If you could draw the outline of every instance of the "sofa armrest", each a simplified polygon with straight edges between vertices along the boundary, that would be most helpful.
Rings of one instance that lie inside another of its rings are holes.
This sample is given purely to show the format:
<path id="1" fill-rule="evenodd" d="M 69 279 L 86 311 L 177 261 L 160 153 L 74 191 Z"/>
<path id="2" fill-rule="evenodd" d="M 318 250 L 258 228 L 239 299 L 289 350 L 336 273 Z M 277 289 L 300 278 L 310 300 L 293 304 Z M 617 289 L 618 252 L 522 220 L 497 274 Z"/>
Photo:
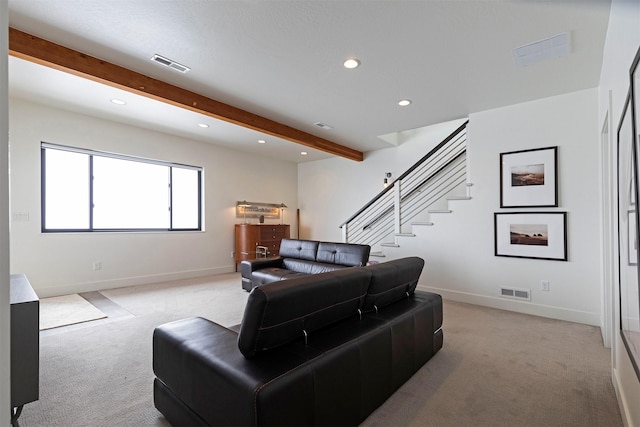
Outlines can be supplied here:
<path id="1" fill-rule="evenodd" d="M 317 356 L 319 352 L 300 344 L 266 355 L 258 361 L 248 361 L 238 350 L 236 333 L 218 324 L 199 317 L 193 317 L 175 321 L 156 327 L 153 333 L 153 370 L 157 378 L 154 390 L 154 403 L 172 425 L 192 425 L 183 414 L 196 414 L 206 425 L 253 426 L 261 424 L 282 425 L 308 424 L 309 414 L 313 414 L 313 377 L 308 372 L 305 363 Z M 182 403 L 177 417 L 165 398 L 167 394 Z M 290 396 L 290 387 L 293 380 L 298 396 Z M 298 417 L 296 422 L 283 422 L 287 416 Z M 289 378 L 283 384 L 277 382 L 281 378 Z M 291 375 L 287 372 L 297 370 L 298 374 Z M 276 421 L 269 423 L 269 417 L 275 417 Z M 266 415 L 265 422 L 260 422 Z M 293 408 L 287 408 L 290 403 Z"/>
<path id="2" fill-rule="evenodd" d="M 263 258 L 248 260 L 243 260 L 240 265 L 241 276 L 247 279 L 251 279 L 251 272 L 258 270 L 265 268 L 270 268 L 274 267 L 278 268 L 282 268 L 283 264 L 283 257 L 274 257 L 272 258 Z"/>

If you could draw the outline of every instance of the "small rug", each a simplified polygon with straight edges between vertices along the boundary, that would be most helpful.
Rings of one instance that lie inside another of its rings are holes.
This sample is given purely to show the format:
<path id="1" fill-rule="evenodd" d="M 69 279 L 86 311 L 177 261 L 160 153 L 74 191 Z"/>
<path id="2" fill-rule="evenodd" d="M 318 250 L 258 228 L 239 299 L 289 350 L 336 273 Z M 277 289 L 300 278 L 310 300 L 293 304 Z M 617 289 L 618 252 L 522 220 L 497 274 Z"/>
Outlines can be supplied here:
<path id="1" fill-rule="evenodd" d="M 78 294 L 71 294 L 62 296 L 40 299 L 40 330 L 45 330 L 99 319 L 107 317 L 104 313 Z"/>

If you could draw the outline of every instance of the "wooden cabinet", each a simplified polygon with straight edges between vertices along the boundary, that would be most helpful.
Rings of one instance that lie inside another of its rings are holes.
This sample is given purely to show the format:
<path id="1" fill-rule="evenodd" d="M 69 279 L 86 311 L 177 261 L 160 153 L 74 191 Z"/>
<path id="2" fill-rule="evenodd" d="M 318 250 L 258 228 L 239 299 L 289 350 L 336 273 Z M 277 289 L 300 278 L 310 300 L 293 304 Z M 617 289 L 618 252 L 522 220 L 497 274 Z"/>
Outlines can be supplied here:
<path id="1" fill-rule="evenodd" d="M 235 224 L 235 261 L 236 265 L 243 260 L 256 258 L 263 255 L 264 249 L 261 248 L 266 248 L 266 255 L 270 257 L 279 256 L 280 243 L 282 239 L 290 237 L 290 226 L 281 224 Z"/>

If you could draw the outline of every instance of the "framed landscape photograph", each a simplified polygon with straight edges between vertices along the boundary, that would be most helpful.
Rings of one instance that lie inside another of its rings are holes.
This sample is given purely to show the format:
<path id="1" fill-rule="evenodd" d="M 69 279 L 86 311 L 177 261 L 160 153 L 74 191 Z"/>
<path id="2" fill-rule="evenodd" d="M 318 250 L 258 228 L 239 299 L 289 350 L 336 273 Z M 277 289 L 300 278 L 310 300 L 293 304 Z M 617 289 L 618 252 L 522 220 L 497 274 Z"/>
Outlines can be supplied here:
<path id="1" fill-rule="evenodd" d="M 272 203 L 252 202 L 242 202 L 238 201 L 236 204 L 236 218 L 258 218 L 262 216 L 266 219 L 279 219 L 281 210 L 279 204 Z"/>
<path id="2" fill-rule="evenodd" d="M 550 147 L 510 152 L 500 154 L 500 208 L 519 207 L 558 207 L 558 189 L 557 176 L 558 172 L 557 161 L 557 147 Z"/>
<path id="3" fill-rule="evenodd" d="M 494 213 L 494 232 L 495 254 L 497 256 L 567 261 L 567 212 L 519 212 L 517 213 Z"/>

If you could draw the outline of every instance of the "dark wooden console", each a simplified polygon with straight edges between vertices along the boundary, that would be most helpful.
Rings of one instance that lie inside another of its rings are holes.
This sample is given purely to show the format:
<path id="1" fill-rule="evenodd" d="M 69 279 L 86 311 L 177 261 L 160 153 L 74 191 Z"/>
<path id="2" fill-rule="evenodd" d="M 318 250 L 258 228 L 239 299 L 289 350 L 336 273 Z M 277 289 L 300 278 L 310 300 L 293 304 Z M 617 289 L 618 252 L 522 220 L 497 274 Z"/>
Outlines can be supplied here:
<path id="1" fill-rule="evenodd" d="M 12 424 L 16 425 L 24 404 L 38 400 L 39 396 L 39 299 L 24 274 L 15 274 L 10 276 L 10 308 L 11 330 L 10 334 L 11 356 L 11 406 L 13 410 Z"/>
<path id="2" fill-rule="evenodd" d="M 290 226 L 285 224 L 235 224 L 235 260 L 236 268 L 241 261 L 249 259 L 254 259 L 260 256 L 279 256 L 280 243 L 282 239 L 290 237 Z"/>

